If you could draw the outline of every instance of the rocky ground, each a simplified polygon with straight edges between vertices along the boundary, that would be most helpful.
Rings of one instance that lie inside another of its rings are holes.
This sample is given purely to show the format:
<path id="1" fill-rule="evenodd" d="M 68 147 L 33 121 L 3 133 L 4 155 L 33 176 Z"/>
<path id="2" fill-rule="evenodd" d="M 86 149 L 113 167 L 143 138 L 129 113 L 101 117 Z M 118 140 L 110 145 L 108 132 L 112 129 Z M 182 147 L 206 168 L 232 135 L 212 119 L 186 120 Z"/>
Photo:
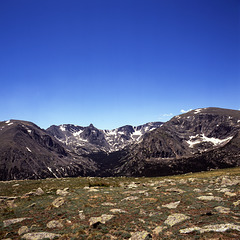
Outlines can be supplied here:
<path id="1" fill-rule="evenodd" d="M 93 239 L 129 239 L 133 240 L 150 239 L 240 239 L 240 168 L 229 169 L 168 177 L 154 178 L 69 178 L 61 179 L 29 180 L 0 182 L 0 239 L 6 239 Z"/>

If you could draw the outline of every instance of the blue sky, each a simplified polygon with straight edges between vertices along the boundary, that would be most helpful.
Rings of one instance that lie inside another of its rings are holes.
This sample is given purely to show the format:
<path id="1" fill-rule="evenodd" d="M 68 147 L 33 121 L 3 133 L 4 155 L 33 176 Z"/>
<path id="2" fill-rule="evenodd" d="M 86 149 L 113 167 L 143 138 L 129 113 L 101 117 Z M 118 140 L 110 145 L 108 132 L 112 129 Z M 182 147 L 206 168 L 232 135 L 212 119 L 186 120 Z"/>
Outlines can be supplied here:
<path id="1" fill-rule="evenodd" d="M 98 0 L 0 0 L 0 7 L 0 120 L 17 119 L 32 121 L 44 129 L 53 124 L 71 123 L 87 127 L 90 123 L 101 129 L 112 129 L 126 124 L 137 125 L 152 121 L 165 121 L 185 110 L 211 106 L 235 109 L 240 109 L 240 0 Z"/>

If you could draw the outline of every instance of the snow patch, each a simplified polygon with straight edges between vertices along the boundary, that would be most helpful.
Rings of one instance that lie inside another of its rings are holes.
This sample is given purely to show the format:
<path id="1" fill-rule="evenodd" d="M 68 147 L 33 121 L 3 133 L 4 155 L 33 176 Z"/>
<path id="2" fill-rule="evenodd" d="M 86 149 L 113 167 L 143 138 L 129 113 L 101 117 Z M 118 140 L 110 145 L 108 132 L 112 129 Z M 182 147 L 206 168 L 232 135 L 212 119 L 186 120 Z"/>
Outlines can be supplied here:
<path id="1" fill-rule="evenodd" d="M 197 114 L 201 112 L 203 110 L 201 109 L 196 109 L 194 112 L 194 114 Z"/>
<path id="2" fill-rule="evenodd" d="M 61 124 L 60 129 L 62 131 L 66 131 L 66 129 L 63 124 L 62 126 Z"/>
<path id="3" fill-rule="evenodd" d="M 211 138 L 208 137 L 203 134 L 199 135 L 198 133 L 196 136 L 190 136 L 190 139 L 187 141 L 186 141 L 189 145 L 189 147 L 193 148 L 195 144 L 201 143 L 204 142 L 210 142 L 215 146 L 220 144 L 223 143 L 230 141 L 233 137 L 229 137 L 224 139 L 220 139 L 211 137 Z M 196 140 L 193 140 L 194 139 Z"/>
<path id="4" fill-rule="evenodd" d="M 10 123 L 10 120 L 9 120 L 5 122 L 6 124 Z"/>
<path id="5" fill-rule="evenodd" d="M 75 137 L 80 136 L 80 135 L 83 131 L 84 130 L 80 130 L 77 132 L 73 133 L 73 134 Z"/>
<path id="6" fill-rule="evenodd" d="M 50 167 L 47 167 L 50 172 L 57 178 L 58 178 L 56 174 L 54 173 Z"/>

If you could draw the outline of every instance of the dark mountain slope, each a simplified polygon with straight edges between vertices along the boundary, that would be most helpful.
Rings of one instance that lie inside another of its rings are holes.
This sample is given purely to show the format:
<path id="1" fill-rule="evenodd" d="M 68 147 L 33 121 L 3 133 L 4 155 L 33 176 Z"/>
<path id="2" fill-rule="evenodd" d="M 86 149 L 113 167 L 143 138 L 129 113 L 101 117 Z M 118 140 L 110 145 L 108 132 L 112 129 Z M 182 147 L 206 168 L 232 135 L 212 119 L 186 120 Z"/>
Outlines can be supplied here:
<path id="1" fill-rule="evenodd" d="M 115 171 L 115 174 L 132 176 L 155 176 L 197 171 L 206 170 L 210 168 L 217 168 L 240 165 L 240 159 L 239 155 L 240 147 L 239 141 L 240 123 L 240 111 L 215 108 L 208 108 L 204 109 L 197 109 L 182 115 L 176 116 L 159 128 L 145 135 L 141 143 L 133 146 L 127 150 L 129 152 L 119 161 L 123 164 Z"/>
<path id="2" fill-rule="evenodd" d="M 89 160 L 71 153 L 64 148 L 58 141 L 34 124 L 29 122 L 23 121 L 12 120 L 10 121 L 0 123 L 0 180 L 21 179 L 33 179 L 51 177 L 77 176 L 82 175 L 82 176 L 94 174 L 94 171 L 97 169 L 96 164 Z"/>

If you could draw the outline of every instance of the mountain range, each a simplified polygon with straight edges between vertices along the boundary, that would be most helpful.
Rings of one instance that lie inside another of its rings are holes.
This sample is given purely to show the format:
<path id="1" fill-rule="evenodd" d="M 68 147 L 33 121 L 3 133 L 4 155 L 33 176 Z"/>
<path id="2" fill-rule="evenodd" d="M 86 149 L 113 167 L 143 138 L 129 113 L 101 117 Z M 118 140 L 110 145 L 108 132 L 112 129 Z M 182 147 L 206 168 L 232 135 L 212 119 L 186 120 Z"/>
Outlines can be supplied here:
<path id="1" fill-rule="evenodd" d="M 71 124 L 53 125 L 45 130 L 30 122 L 18 120 L 11 120 L 0 122 L 0 180 L 25 179 L 38 179 L 52 177 L 99 176 L 158 176 L 200 171 L 220 168 L 240 166 L 240 111 L 220 108 L 201 108 L 174 117 L 167 122 L 153 122 L 134 127 L 129 125 L 111 130 L 99 130 L 91 124 L 87 128 Z"/>

